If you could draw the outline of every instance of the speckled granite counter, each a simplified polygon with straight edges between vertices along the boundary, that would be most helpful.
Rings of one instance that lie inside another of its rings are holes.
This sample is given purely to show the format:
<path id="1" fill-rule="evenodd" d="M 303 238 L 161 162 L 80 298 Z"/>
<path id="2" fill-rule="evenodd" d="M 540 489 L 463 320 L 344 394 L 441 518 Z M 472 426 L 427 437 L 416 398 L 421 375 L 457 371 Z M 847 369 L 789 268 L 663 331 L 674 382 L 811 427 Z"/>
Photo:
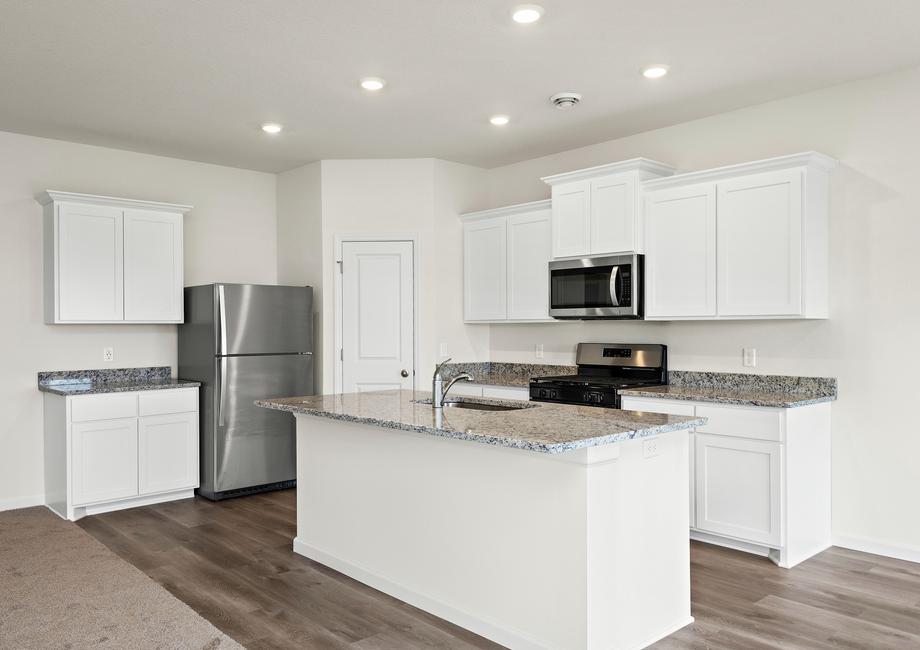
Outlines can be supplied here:
<path id="1" fill-rule="evenodd" d="M 531 377 L 549 376 L 573 374 L 577 373 L 577 367 L 572 365 L 529 364 L 500 362 L 466 362 L 464 363 L 449 363 L 444 366 L 442 373 L 445 379 L 449 379 L 461 373 L 468 373 L 473 377 L 476 384 L 528 388 Z"/>
<path id="2" fill-rule="evenodd" d="M 596 408 L 592 407 L 503 400 L 456 398 L 447 401 L 467 401 L 526 406 L 520 409 L 508 411 L 479 411 L 468 409 L 446 408 L 441 416 L 428 404 L 420 402 L 431 397 L 427 392 L 387 391 L 258 400 L 257 405 L 266 408 L 439 436 L 548 453 L 557 453 L 700 426 L 706 419 Z"/>
<path id="3" fill-rule="evenodd" d="M 624 396 L 644 397 L 766 407 L 791 408 L 837 400 L 837 382 L 835 378 L 785 376 L 781 375 L 760 375 L 732 373 L 669 371 L 669 385 L 634 389 L 623 391 Z"/>
<path id="4" fill-rule="evenodd" d="M 41 391 L 63 396 L 111 393 L 198 387 L 201 382 L 171 378 L 170 367 L 145 367 L 141 368 L 130 368 L 40 372 L 38 376 L 38 387 Z"/>

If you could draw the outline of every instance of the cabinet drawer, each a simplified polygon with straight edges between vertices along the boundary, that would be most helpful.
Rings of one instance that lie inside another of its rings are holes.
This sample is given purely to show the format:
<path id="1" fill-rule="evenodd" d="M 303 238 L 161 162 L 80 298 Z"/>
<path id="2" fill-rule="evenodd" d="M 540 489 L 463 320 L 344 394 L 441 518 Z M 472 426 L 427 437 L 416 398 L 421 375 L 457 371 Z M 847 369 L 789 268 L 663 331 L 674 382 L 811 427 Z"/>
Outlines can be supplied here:
<path id="1" fill-rule="evenodd" d="M 71 422 L 78 422 L 137 417 L 137 393 L 112 393 L 110 394 L 92 395 L 73 397 L 71 404 Z"/>
<path id="2" fill-rule="evenodd" d="M 198 409 L 198 390 L 194 388 L 184 388 L 172 390 L 157 390 L 144 392 L 139 394 L 139 416 L 146 416 L 190 412 Z"/>
<path id="3" fill-rule="evenodd" d="M 685 416 L 694 416 L 694 404 L 690 402 L 680 402 L 650 399 L 633 398 L 623 394 L 621 407 L 625 410 L 631 410 L 655 413 Z"/>
<path id="4" fill-rule="evenodd" d="M 732 407 L 724 407 L 699 404 L 696 408 L 696 416 L 708 417 L 708 422 L 704 425 L 697 428 L 698 432 L 726 435 L 745 438 L 774 441 L 783 441 L 783 421 L 781 411 L 777 409 Z"/>

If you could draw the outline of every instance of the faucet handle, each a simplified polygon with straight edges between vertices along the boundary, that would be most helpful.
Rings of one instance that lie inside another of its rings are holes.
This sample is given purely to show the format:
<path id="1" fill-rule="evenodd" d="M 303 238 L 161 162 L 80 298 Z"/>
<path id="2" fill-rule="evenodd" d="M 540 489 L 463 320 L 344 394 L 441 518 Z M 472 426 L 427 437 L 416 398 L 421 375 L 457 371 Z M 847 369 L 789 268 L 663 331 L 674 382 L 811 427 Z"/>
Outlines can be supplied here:
<path id="1" fill-rule="evenodd" d="M 451 361 L 451 358 L 448 358 L 436 365 L 436 367 L 433 376 L 433 380 L 437 378 L 439 375 L 442 367 L 446 364 Z"/>

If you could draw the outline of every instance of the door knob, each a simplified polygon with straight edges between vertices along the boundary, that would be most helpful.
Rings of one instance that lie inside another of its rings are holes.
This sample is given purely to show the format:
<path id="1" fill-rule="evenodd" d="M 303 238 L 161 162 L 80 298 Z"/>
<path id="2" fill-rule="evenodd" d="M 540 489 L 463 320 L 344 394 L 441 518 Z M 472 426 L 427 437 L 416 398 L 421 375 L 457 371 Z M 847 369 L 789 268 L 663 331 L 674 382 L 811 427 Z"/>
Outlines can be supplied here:
<path id="1" fill-rule="evenodd" d="M 409 376 L 409 374 L 408 370 L 404 369 L 403 368 L 400 372 L 400 375 L 404 378 Z"/>

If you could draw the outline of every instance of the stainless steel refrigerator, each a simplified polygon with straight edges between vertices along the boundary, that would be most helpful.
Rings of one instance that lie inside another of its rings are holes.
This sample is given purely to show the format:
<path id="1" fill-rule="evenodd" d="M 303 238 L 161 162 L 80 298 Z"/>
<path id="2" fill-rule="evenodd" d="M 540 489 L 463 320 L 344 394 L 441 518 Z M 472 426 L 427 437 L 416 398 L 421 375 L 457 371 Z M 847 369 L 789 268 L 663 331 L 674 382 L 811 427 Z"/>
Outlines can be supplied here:
<path id="1" fill-rule="evenodd" d="M 178 372 L 181 378 L 202 381 L 200 434 L 201 484 L 198 493 L 213 500 L 295 486 L 295 423 L 290 414 L 258 408 L 252 403 L 259 398 L 309 395 L 313 393 L 313 354 L 312 287 L 229 284 L 212 284 L 185 288 L 185 323 L 179 326 Z"/>

